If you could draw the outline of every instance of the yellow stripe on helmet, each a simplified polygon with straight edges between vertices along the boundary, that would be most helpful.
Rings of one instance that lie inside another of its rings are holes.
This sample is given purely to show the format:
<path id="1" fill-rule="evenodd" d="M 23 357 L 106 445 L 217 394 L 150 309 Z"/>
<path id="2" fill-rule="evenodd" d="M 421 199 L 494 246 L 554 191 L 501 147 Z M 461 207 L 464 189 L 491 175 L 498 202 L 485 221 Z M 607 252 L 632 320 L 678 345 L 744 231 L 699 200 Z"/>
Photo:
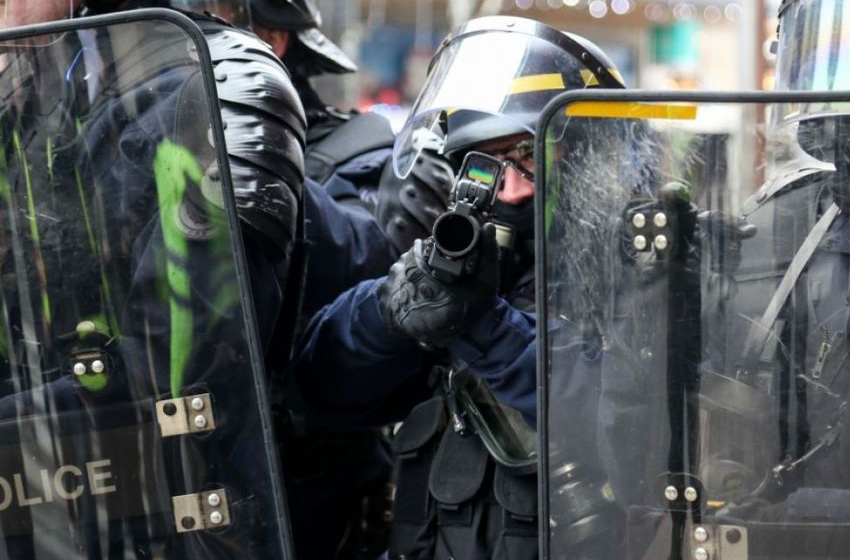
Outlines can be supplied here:
<path id="1" fill-rule="evenodd" d="M 548 90 L 562 90 L 566 88 L 563 77 L 560 73 L 548 73 L 544 74 L 531 75 L 518 77 L 514 79 L 509 92 L 512 95 L 524 93 Z"/>
<path id="2" fill-rule="evenodd" d="M 565 115 L 575 117 L 625 118 L 638 119 L 661 119 L 684 120 L 695 120 L 697 115 L 697 105 L 648 104 L 628 102 L 579 101 L 568 105 L 565 110 Z"/>

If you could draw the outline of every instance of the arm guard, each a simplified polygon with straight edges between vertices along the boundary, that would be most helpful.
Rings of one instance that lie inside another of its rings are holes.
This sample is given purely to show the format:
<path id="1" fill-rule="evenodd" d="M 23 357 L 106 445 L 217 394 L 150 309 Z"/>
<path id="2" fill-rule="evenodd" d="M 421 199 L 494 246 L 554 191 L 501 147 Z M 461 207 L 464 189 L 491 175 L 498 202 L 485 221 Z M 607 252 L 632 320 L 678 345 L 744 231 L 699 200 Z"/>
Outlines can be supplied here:
<path id="1" fill-rule="evenodd" d="M 266 44 L 253 35 L 213 20 L 197 18 L 197 23 L 205 33 L 213 61 L 238 214 L 244 224 L 259 234 L 262 244 L 278 259 L 284 258 L 296 237 L 296 228 L 302 196 L 306 123 L 304 112 L 287 70 Z"/>

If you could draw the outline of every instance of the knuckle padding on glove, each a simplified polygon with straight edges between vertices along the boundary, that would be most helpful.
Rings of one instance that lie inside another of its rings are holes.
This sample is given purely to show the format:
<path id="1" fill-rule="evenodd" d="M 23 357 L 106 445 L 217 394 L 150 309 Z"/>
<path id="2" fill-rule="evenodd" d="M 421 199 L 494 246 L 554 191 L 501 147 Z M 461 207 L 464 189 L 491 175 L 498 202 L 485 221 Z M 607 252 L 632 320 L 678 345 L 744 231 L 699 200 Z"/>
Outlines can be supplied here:
<path id="1" fill-rule="evenodd" d="M 414 249 L 405 253 L 391 269 L 385 282 L 380 291 L 381 310 L 389 326 L 394 330 L 420 341 L 438 345 L 458 335 L 478 316 L 476 310 L 484 307 L 483 303 L 488 297 L 489 290 L 480 288 L 474 278 L 464 279 L 455 284 L 445 285 L 425 271 L 421 262 L 421 242 L 417 242 Z"/>

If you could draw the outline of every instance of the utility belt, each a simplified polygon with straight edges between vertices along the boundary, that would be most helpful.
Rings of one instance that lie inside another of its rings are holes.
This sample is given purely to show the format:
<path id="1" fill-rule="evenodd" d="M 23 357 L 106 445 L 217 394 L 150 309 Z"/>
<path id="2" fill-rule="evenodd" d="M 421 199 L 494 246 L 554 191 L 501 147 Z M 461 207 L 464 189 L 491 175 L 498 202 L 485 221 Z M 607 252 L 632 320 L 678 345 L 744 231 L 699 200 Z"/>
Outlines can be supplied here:
<path id="1" fill-rule="evenodd" d="M 397 458 L 394 475 L 395 493 L 392 530 L 389 548 L 389 559 L 420 560 L 450 557 L 467 560 L 536 560 L 538 556 L 537 533 L 537 473 L 517 475 L 493 460 L 479 437 L 473 434 L 462 436 L 450 426 L 446 396 L 438 395 L 414 408 L 393 440 L 393 448 Z"/>

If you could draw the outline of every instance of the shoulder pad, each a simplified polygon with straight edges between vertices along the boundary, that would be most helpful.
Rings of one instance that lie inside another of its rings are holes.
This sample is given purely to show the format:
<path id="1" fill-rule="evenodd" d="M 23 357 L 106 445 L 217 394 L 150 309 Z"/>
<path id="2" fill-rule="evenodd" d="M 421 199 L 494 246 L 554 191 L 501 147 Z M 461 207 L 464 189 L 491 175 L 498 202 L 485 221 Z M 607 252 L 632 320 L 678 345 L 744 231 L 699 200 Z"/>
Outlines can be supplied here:
<path id="1" fill-rule="evenodd" d="M 413 169 L 406 179 L 399 179 L 394 173 L 391 160 L 387 162 L 379 185 L 376 218 L 397 251 L 401 254 L 412 246 L 414 240 L 428 237 L 438 216 L 446 211 L 454 179 L 454 173 L 448 162 L 441 157 L 429 152 L 421 152 Z"/>
<path id="2" fill-rule="evenodd" d="M 823 174 L 830 175 L 835 169 L 829 164 L 824 163 L 822 167 L 807 167 L 778 176 L 765 183 L 751 196 L 744 201 L 741 212 L 744 216 L 749 215 L 768 202 L 797 188 L 809 185 L 823 180 Z"/>
<path id="3" fill-rule="evenodd" d="M 306 170 L 307 176 L 322 184 L 330 177 L 338 166 L 362 154 L 382 148 L 388 148 L 392 146 L 395 138 L 388 121 L 382 116 L 375 113 L 363 113 L 352 118 L 339 126 L 320 141 L 309 147 L 306 158 Z"/>
<path id="4" fill-rule="evenodd" d="M 302 105 L 286 69 L 268 46 L 254 35 L 213 20 L 205 19 L 198 22 L 206 37 L 211 54 L 233 181 L 237 210 L 241 220 L 259 232 L 282 257 L 288 250 L 295 236 L 296 216 L 300 203 L 304 172 L 306 121 Z"/>

